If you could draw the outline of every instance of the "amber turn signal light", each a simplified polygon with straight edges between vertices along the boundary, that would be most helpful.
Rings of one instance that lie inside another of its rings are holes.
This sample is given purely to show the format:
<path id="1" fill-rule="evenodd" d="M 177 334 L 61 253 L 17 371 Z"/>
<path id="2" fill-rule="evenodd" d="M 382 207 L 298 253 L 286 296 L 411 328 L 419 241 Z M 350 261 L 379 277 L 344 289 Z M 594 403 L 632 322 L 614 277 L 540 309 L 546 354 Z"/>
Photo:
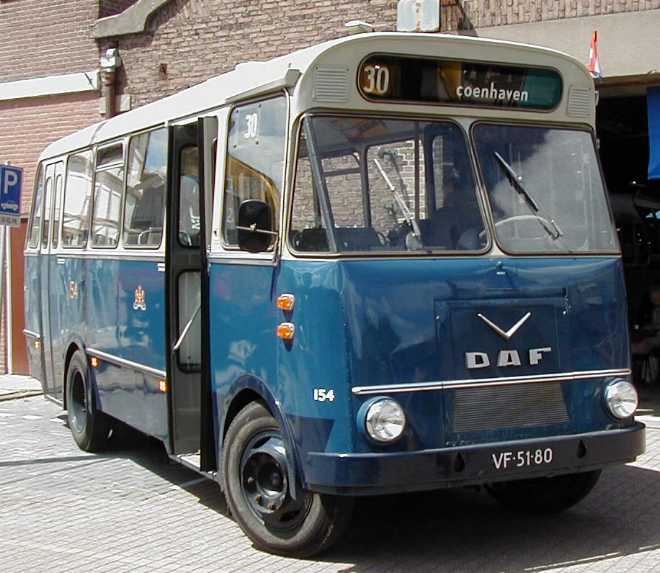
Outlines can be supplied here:
<path id="1" fill-rule="evenodd" d="M 162 392 L 167 392 L 167 381 L 162 379 L 160 380 L 159 381 L 159 390 Z"/>
<path id="2" fill-rule="evenodd" d="M 289 322 L 285 322 L 278 325 L 277 330 L 277 335 L 281 340 L 289 341 L 293 339 L 295 334 L 295 325 Z"/>
<path id="3" fill-rule="evenodd" d="M 94 368 L 98 368 L 100 363 L 98 358 L 94 357 L 91 357 L 90 362 L 91 366 Z"/>
<path id="4" fill-rule="evenodd" d="M 278 297 L 276 303 L 278 309 L 288 312 L 292 311 L 294 307 L 295 303 L 295 296 L 291 294 L 283 294 Z"/>

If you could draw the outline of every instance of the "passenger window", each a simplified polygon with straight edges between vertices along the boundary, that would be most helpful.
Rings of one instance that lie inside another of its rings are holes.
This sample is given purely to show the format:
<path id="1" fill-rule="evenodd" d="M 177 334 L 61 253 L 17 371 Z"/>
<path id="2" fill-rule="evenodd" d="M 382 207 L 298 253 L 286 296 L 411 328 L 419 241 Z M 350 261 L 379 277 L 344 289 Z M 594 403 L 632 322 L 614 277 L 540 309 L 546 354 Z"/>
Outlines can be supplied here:
<path id="1" fill-rule="evenodd" d="M 46 248 L 48 246 L 49 234 L 49 227 L 51 215 L 53 176 L 54 166 L 52 164 L 46 168 L 46 176 L 45 191 L 43 215 L 41 234 L 41 244 L 42 248 Z"/>
<path id="2" fill-rule="evenodd" d="M 37 248 L 39 244 L 39 240 L 40 236 L 44 185 L 44 170 L 42 165 L 40 165 L 37 177 L 37 181 L 32 208 L 32 218 L 28 244 L 28 248 Z"/>
<path id="3" fill-rule="evenodd" d="M 270 205 L 273 214 L 272 229 L 277 232 L 279 217 L 280 195 L 282 187 L 286 130 L 286 101 L 283 96 L 274 99 L 246 105 L 233 109 L 230 120 L 227 157 L 227 172 L 225 186 L 223 224 L 223 234 L 225 243 L 230 246 L 237 246 L 238 233 L 236 228 L 239 207 L 244 200 L 253 199 L 264 201 Z"/>
<path id="4" fill-rule="evenodd" d="M 178 235 L 180 244 L 184 246 L 199 247 L 200 243 L 199 188 L 199 152 L 197 146 L 188 146 L 181 149 L 180 166 L 179 199 L 179 231 Z"/>
<path id="5" fill-rule="evenodd" d="M 55 195 L 53 207 L 52 240 L 51 238 L 53 248 L 58 247 L 59 237 L 59 231 L 61 216 L 61 205 L 63 181 L 63 163 L 59 162 L 56 166 L 55 175 Z"/>
<path id="6" fill-rule="evenodd" d="M 89 205 L 91 197 L 93 169 L 92 164 L 92 152 L 88 150 L 68 157 L 62 227 L 62 247 L 77 248 L 86 247 L 89 231 Z"/>
<path id="7" fill-rule="evenodd" d="M 128 171 L 126 197 L 124 211 L 124 221 L 123 242 L 128 246 L 157 248 L 160 244 L 163 234 L 164 203 L 167 169 L 168 133 L 165 128 L 150 132 L 131 138 L 129 150 Z"/>
<path id="8" fill-rule="evenodd" d="M 118 242 L 121 200 L 123 188 L 124 167 L 123 160 L 123 144 L 116 144 L 111 146 L 98 150 L 97 155 L 94 196 L 94 204 L 92 224 L 92 245 L 99 247 L 116 247 Z"/>

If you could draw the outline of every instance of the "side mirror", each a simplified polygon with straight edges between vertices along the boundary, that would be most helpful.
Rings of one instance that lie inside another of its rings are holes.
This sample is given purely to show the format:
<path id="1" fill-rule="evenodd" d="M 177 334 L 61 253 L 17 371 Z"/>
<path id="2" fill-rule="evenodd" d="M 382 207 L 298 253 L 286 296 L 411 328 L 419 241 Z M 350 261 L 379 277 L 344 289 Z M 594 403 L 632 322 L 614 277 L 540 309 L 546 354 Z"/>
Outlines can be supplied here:
<path id="1" fill-rule="evenodd" d="M 272 229 L 272 210 L 268 204 L 259 200 L 250 199 L 242 202 L 239 208 L 237 229 L 238 231 L 238 242 L 240 249 L 253 253 L 263 252 L 268 250 L 277 234 Z"/>

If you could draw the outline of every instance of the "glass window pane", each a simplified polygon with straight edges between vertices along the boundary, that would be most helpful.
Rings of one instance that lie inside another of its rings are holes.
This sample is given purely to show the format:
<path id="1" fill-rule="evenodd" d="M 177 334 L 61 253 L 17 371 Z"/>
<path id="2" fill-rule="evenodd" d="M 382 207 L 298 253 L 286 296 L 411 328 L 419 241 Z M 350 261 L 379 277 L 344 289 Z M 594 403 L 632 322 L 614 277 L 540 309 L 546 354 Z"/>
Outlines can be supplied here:
<path id="1" fill-rule="evenodd" d="M 41 245 L 44 249 L 48 246 L 50 223 L 52 197 L 53 177 L 54 165 L 49 165 L 46 170 L 45 198 L 44 199 L 44 213 L 42 222 Z"/>
<path id="2" fill-rule="evenodd" d="M 295 189 L 290 239 L 294 248 L 301 251 L 323 251 L 334 243 L 339 252 L 389 251 L 425 252 L 448 251 L 479 251 L 485 247 L 488 239 L 479 205 L 465 135 L 455 123 L 351 117 L 316 117 L 306 120 L 305 137 L 301 138 Z M 321 160 L 314 178 L 314 170 L 308 167 L 310 155 Z M 318 206 L 328 204 L 325 220 Z"/>
<path id="3" fill-rule="evenodd" d="M 295 190 L 291 224 L 289 234 L 289 239 L 295 250 L 303 252 L 325 252 L 329 251 L 327 232 L 321 214 L 319 202 L 319 196 L 316 189 L 304 132 L 301 132 L 296 169 Z"/>
<path id="4" fill-rule="evenodd" d="M 98 151 L 97 166 L 95 178 L 93 217 L 92 222 L 92 245 L 102 247 L 114 247 L 118 245 L 121 202 L 124 180 L 124 165 L 117 163 L 117 145 Z M 112 163 L 113 167 L 105 167 L 108 163 Z"/>
<path id="5" fill-rule="evenodd" d="M 38 245 L 40 236 L 41 228 L 42 206 L 44 186 L 44 171 L 43 166 L 40 166 L 38 175 L 37 176 L 37 185 L 35 191 L 34 201 L 32 207 L 32 219 L 28 246 L 35 249 Z"/>
<path id="6" fill-rule="evenodd" d="M 163 233 L 164 205 L 167 170 L 167 158 L 168 134 L 166 128 L 132 137 L 129 148 L 128 170 L 124 217 L 123 242 L 128 246 L 156 247 L 160 245 Z"/>
<path id="7" fill-rule="evenodd" d="M 591 134 L 584 131 L 542 127 L 481 124 L 475 128 L 474 135 L 478 158 L 488 193 L 499 242 L 506 251 L 514 253 L 562 253 L 615 252 L 617 247 Z"/>
<path id="8" fill-rule="evenodd" d="M 89 229 L 89 205 L 91 197 L 93 171 L 92 164 L 92 151 L 85 151 L 68 157 L 64 206 L 62 226 L 62 246 L 72 248 L 86 246 Z"/>
<path id="9" fill-rule="evenodd" d="M 53 209 L 52 238 L 52 245 L 55 249 L 58 245 L 58 238 L 61 215 L 61 202 L 63 182 L 63 163 L 58 163 L 56 167 L 55 190 L 55 195 Z"/>
<path id="10" fill-rule="evenodd" d="M 256 199 L 269 203 L 273 214 L 272 228 L 277 232 L 279 216 L 280 195 L 282 186 L 286 129 L 286 100 L 282 97 L 238 107 L 231 113 L 224 202 L 223 231 L 226 244 L 233 246 L 237 245 L 238 234 L 236 229 L 238 210 L 242 202 L 248 199 Z"/>
<path id="11" fill-rule="evenodd" d="M 198 247 L 200 243 L 199 188 L 199 151 L 197 146 L 189 146 L 181 149 L 180 166 L 179 199 L 179 242 L 184 246 Z"/>

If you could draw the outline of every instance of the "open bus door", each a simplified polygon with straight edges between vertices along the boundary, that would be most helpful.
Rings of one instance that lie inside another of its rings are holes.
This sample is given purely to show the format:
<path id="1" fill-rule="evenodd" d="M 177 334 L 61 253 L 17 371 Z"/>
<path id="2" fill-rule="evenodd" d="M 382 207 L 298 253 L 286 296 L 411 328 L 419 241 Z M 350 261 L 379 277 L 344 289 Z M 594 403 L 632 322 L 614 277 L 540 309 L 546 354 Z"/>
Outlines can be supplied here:
<path id="1" fill-rule="evenodd" d="M 167 318 L 167 369 L 169 386 L 170 434 L 170 452 L 183 463 L 199 471 L 215 471 L 215 449 L 213 437 L 211 393 L 208 339 L 208 284 L 206 254 L 208 219 L 213 185 L 214 159 L 218 129 L 217 118 L 202 118 L 197 122 L 170 128 L 169 163 L 169 192 L 167 202 L 166 277 Z"/>

